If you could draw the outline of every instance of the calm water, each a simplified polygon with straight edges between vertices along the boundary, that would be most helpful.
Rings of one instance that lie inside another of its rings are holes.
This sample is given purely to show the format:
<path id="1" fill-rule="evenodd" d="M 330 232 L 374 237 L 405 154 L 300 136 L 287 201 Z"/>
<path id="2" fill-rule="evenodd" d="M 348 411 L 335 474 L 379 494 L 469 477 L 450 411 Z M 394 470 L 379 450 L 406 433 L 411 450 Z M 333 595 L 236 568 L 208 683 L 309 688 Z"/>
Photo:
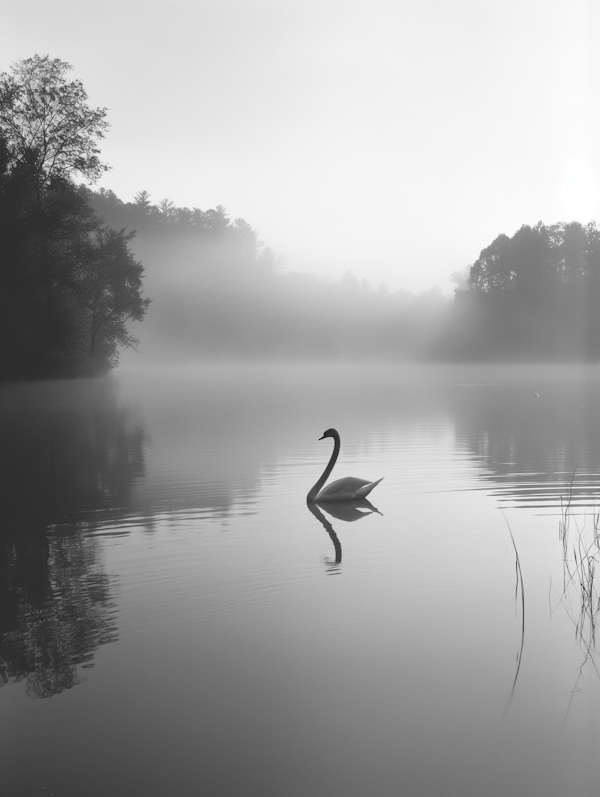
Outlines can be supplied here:
<path id="1" fill-rule="evenodd" d="M 54 794 L 68 797 L 193 795 L 461 797 L 598 795 L 600 787 L 600 663 L 595 636 L 597 594 L 574 571 L 571 551 L 595 556 L 593 534 L 600 473 L 600 371 L 596 368 L 246 367 L 121 373 L 105 381 L 0 386 L 2 493 L 0 640 L 0 791 L 7 797 Z M 330 425 L 341 431 L 342 453 L 334 474 L 385 479 L 370 496 L 374 508 L 308 509 L 304 497 L 329 460 L 331 440 L 317 441 Z M 561 515 L 570 500 L 566 543 L 559 538 Z"/>

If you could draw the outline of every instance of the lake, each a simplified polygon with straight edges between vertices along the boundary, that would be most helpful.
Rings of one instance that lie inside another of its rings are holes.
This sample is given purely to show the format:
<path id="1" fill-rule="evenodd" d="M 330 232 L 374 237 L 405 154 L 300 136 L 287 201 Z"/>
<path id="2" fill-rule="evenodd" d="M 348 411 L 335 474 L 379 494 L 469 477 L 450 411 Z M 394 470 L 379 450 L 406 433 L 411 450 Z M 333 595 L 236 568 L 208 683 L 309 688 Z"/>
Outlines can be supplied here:
<path id="1" fill-rule="evenodd" d="M 598 492 L 600 473 L 600 368 L 535 366 L 247 365 L 118 371 L 107 379 L 0 385 L 1 534 L 0 679 L 0 790 L 5 797 L 101 795 L 315 797 L 422 797 L 583 797 L 600 791 L 600 658 L 594 625 L 598 615 Z M 318 440 L 329 426 L 341 434 L 341 455 L 332 476 L 384 477 L 364 506 L 307 506 L 306 495 L 330 459 L 332 440 Z"/>

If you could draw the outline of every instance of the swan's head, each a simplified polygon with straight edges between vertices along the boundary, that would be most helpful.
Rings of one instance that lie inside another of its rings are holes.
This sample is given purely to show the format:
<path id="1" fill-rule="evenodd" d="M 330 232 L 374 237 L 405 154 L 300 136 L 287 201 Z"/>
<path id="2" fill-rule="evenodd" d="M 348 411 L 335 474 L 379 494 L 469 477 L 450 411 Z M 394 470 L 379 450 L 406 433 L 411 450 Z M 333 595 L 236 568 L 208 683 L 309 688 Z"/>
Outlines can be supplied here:
<path id="1" fill-rule="evenodd" d="M 319 440 L 326 439 L 324 438 L 330 437 L 335 439 L 335 438 L 339 436 L 336 430 L 332 428 L 328 429 L 328 431 L 327 429 Z"/>

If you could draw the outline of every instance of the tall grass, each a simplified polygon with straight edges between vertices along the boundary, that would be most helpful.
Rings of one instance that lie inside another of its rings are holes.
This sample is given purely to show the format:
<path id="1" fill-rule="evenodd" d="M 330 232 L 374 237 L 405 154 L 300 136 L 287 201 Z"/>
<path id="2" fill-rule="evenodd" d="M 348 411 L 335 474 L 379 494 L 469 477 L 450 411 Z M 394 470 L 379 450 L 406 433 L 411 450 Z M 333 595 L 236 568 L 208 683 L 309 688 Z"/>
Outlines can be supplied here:
<path id="1" fill-rule="evenodd" d="M 513 699 L 520 670 L 522 661 L 525 639 L 525 594 L 523 577 L 519 555 L 512 531 L 506 517 L 503 512 L 503 516 L 510 535 L 515 554 L 515 609 L 517 610 L 520 602 L 521 610 L 521 635 L 520 646 L 516 658 L 516 668 L 509 699 L 504 712 L 503 716 L 506 716 Z"/>
<path id="2" fill-rule="evenodd" d="M 576 682 L 572 690 L 567 711 L 567 716 L 574 697 L 578 690 L 587 664 L 592 666 L 597 676 L 600 677 L 599 637 L 600 628 L 600 510 L 595 508 L 590 518 L 589 513 L 579 517 L 573 509 L 573 488 L 576 472 L 574 472 L 565 498 L 561 500 L 561 510 L 559 524 L 559 540 L 561 545 L 562 567 L 562 586 L 557 589 L 550 583 L 550 599 L 553 592 L 559 596 L 557 606 L 562 606 L 573 623 L 575 639 L 584 654 Z M 521 643 L 516 658 L 516 669 L 511 692 L 504 714 L 506 714 L 513 699 L 522 661 L 525 637 L 525 593 L 520 558 L 513 534 L 506 517 L 504 517 L 515 553 L 515 607 L 521 609 Z"/>
<path id="3" fill-rule="evenodd" d="M 572 507 L 572 491 L 575 472 L 570 484 L 567 500 L 561 502 L 561 518 L 559 522 L 559 538 L 562 549 L 563 584 L 559 594 L 559 603 L 563 606 L 574 625 L 575 638 L 584 653 L 584 657 L 579 669 L 579 676 L 572 692 L 571 702 L 583 677 L 584 666 L 589 663 L 600 678 L 600 666 L 598 660 L 598 638 L 597 633 L 600 614 L 600 511 L 594 509 L 590 522 L 589 514 L 578 518 Z"/>

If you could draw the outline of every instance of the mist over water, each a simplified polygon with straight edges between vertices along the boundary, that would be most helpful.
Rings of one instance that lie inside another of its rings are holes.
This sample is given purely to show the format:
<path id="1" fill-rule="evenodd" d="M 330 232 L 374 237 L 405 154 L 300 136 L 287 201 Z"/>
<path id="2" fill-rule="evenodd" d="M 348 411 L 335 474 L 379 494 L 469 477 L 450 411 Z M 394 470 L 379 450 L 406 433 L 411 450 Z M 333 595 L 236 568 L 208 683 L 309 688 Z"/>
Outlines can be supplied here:
<path id="1" fill-rule="evenodd" d="M 565 795 L 588 795 L 600 772 L 588 753 L 600 696 L 593 628 L 576 635 L 578 589 L 563 594 L 563 548 L 558 535 L 564 503 L 570 499 L 575 524 L 589 531 L 595 511 L 600 445 L 595 429 L 600 379 L 597 367 L 510 366 L 278 365 L 246 363 L 117 372 L 105 380 L 4 385 L 0 390 L 2 494 L 2 624 L 0 628 L 1 716 L 11 720 L 2 748 L 1 785 L 7 796 L 47 789 L 66 794 L 205 793 L 324 794 Z M 341 434 L 341 455 L 331 477 L 385 478 L 369 496 L 370 507 L 306 506 L 306 495 L 331 455 L 331 441 L 317 439 L 333 424 Z M 515 539 L 525 585 L 524 608 L 515 598 L 515 554 L 506 522 Z M 39 750 L 35 768 L 26 765 L 32 748 Z"/>

